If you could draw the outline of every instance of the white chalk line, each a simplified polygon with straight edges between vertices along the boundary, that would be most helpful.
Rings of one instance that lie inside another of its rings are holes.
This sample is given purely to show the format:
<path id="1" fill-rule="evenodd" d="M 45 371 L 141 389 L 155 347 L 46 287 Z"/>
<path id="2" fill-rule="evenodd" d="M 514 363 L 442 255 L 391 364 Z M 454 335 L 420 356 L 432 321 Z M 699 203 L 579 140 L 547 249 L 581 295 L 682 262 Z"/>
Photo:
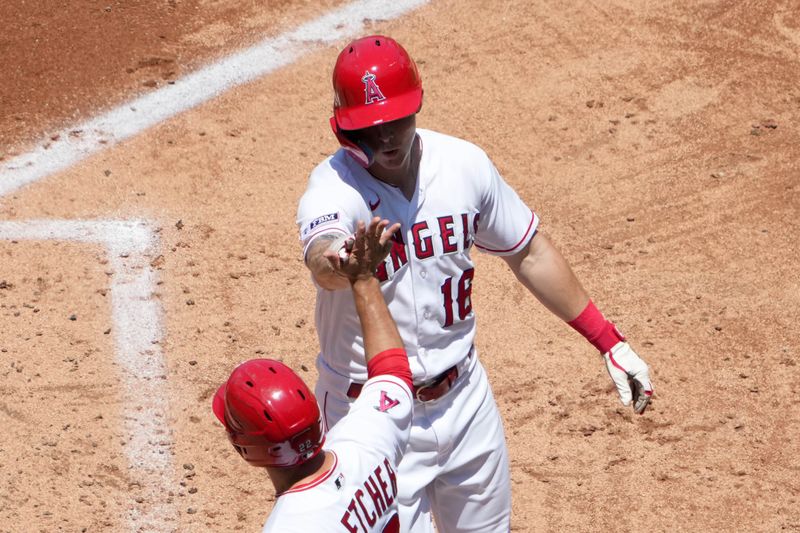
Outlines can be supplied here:
<path id="1" fill-rule="evenodd" d="M 365 20 L 382 21 L 393 19 L 428 2 L 428 0 L 361 0 L 341 7 L 281 35 L 266 39 L 252 47 L 234 54 L 161 88 L 121 105 L 106 113 L 50 136 L 30 152 L 15 157 L 0 165 L 0 197 L 57 172 L 61 171 L 90 156 L 211 99 L 236 86 L 246 83 L 291 63 L 314 48 L 329 44 L 363 30 Z"/>
<path id="2" fill-rule="evenodd" d="M 174 485 L 169 432 L 166 381 L 166 370 L 160 344 L 163 334 L 161 306 L 151 297 L 156 285 L 156 274 L 149 263 L 158 248 L 158 239 L 146 222 L 137 220 L 28 220 L 24 221 L 0 221 L 0 240 L 51 240 L 90 243 L 104 246 L 113 271 L 110 280 L 115 360 L 121 372 L 122 389 L 121 401 L 127 439 L 124 448 L 131 470 L 131 480 L 142 488 L 136 492 L 146 499 L 141 505 L 130 502 L 128 520 L 131 531 L 142 528 L 148 531 L 160 531 L 168 522 L 177 520 L 175 510 L 165 503 L 165 496 Z"/>

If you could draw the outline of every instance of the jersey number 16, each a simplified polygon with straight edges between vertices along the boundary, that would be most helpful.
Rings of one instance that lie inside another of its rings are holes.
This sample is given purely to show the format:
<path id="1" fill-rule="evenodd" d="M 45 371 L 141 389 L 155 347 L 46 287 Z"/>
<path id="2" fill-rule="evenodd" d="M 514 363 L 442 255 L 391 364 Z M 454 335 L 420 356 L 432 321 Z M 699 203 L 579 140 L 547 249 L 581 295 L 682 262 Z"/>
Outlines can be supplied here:
<path id="1" fill-rule="evenodd" d="M 471 298 L 472 286 L 472 281 L 474 274 L 474 268 L 469 268 L 463 272 L 457 283 L 456 292 L 454 302 L 453 287 L 453 277 L 448 277 L 441 286 L 441 291 L 443 295 L 443 302 L 445 317 L 444 327 L 452 326 L 454 321 L 455 309 L 457 307 L 458 319 L 463 321 L 472 310 Z"/>

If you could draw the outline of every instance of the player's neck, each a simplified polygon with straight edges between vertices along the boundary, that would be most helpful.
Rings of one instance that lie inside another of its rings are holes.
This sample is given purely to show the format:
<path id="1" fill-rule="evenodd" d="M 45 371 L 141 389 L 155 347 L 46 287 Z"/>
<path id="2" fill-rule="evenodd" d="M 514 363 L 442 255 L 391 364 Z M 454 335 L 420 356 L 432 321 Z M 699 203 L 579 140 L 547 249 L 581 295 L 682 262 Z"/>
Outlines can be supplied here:
<path id="1" fill-rule="evenodd" d="M 273 483 L 276 492 L 276 496 L 280 496 L 285 492 L 293 488 L 304 484 L 311 481 L 332 467 L 334 462 L 334 457 L 330 452 L 324 451 L 306 462 L 300 465 L 288 468 L 267 468 L 268 473 Z"/>

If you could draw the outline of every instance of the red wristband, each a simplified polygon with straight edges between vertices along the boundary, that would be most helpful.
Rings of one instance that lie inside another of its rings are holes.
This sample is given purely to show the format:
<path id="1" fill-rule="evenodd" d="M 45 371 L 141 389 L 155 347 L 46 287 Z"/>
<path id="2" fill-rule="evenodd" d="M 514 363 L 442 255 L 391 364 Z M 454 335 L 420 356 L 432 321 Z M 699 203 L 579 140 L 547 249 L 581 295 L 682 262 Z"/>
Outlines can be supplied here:
<path id="1" fill-rule="evenodd" d="M 395 348 L 383 351 L 371 358 L 367 364 L 368 376 L 370 378 L 380 375 L 388 374 L 393 375 L 403 380 L 408 384 L 409 388 L 413 390 L 412 379 L 412 374 L 410 369 L 407 355 L 405 350 L 401 348 Z"/>
<path id="2" fill-rule="evenodd" d="M 607 320 L 590 300 L 584 310 L 574 319 L 567 323 L 582 335 L 602 353 L 609 352 L 619 341 L 625 341 L 625 337 L 621 334 L 613 323 Z"/>

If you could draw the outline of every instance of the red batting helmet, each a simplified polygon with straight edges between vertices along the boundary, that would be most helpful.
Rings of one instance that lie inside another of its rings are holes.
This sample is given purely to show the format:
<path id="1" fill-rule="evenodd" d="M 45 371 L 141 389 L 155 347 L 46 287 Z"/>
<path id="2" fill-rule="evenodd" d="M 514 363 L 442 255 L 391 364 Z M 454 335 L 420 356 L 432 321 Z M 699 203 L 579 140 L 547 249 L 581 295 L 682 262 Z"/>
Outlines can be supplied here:
<path id="1" fill-rule="evenodd" d="M 338 56 L 332 78 L 334 97 L 333 116 L 330 121 L 333 130 L 343 147 L 365 166 L 371 163 L 369 152 L 363 153 L 363 147 L 355 144 L 341 131 L 356 130 L 400 119 L 418 112 L 421 107 L 423 92 L 421 81 L 416 65 L 403 47 L 391 38 L 379 35 L 372 35 L 355 40 L 346 46 Z"/>
<path id="2" fill-rule="evenodd" d="M 234 447 L 247 462 L 254 466 L 271 467 L 288 467 L 301 464 L 319 453 L 325 440 L 319 408 L 314 396 L 300 377 L 284 364 L 270 359 L 253 359 L 236 367 L 230 377 L 218 390 L 213 401 L 213 411 L 225 428 Z"/>

